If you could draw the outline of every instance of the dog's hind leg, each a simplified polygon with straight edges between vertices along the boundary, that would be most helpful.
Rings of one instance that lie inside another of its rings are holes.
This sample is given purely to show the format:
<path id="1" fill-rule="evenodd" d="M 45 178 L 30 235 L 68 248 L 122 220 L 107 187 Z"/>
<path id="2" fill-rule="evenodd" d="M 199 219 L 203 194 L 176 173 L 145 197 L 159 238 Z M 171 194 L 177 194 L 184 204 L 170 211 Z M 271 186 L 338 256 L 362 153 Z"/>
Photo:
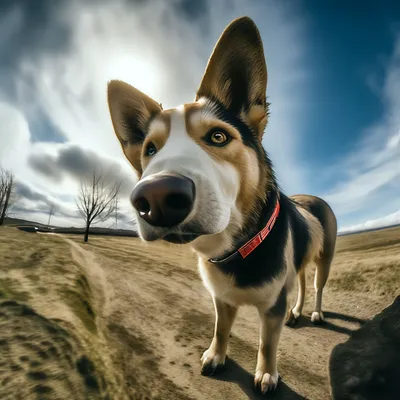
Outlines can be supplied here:
<path id="1" fill-rule="evenodd" d="M 315 324 L 319 324 L 324 322 L 324 318 L 322 310 L 322 298 L 323 290 L 327 281 L 329 275 L 332 257 L 327 257 L 322 255 L 315 260 L 316 265 L 316 269 L 314 282 L 315 294 L 315 306 L 314 311 L 311 316 L 311 321 Z"/>
<path id="2" fill-rule="evenodd" d="M 299 318 L 302 313 L 303 308 L 305 299 L 306 284 L 306 280 L 305 267 L 302 267 L 298 273 L 298 294 L 297 301 L 294 307 L 288 310 L 288 314 L 284 325 L 291 326 L 295 326 L 297 323 Z"/>
<path id="3" fill-rule="evenodd" d="M 229 305 L 216 298 L 213 298 L 216 316 L 215 330 L 213 339 L 209 349 L 205 351 L 201 359 L 202 365 L 201 374 L 207 376 L 213 375 L 224 366 L 229 336 L 233 323 L 237 313 L 237 308 Z"/>

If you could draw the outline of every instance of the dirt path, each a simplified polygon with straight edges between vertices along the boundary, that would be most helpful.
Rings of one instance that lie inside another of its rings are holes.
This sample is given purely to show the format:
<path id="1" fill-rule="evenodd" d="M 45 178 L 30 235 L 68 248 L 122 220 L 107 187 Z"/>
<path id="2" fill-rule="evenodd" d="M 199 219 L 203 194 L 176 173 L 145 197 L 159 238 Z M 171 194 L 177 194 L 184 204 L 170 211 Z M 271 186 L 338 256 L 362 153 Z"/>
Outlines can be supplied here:
<path id="1" fill-rule="evenodd" d="M 118 348 L 119 352 L 117 366 L 123 368 L 129 396 L 135 399 L 253 399 L 264 398 L 254 393 L 252 387 L 253 371 L 255 366 L 258 338 L 258 317 L 255 309 L 246 306 L 240 310 L 234 326 L 228 352 L 230 358 L 226 371 L 215 378 L 205 378 L 200 375 L 200 357 L 211 341 L 214 324 L 214 313 L 211 299 L 199 279 L 193 255 L 177 248 L 168 248 L 164 246 L 146 247 L 137 240 L 92 238 L 89 252 L 70 240 L 76 259 L 95 266 L 89 275 L 107 295 L 103 315 L 111 346 Z M 314 327 L 309 322 L 313 299 L 310 287 L 305 310 L 306 316 L 295 329 L 284 328 L 279 350 L 278 363 L 283 380 L 275 399 L 329 399 L 328 382 L 328 360 L 330 352 L 334 345 L 346 339 L 349 332 L 359 327 L 362 320 L 381 310 L 385 304 L 381 297 L 357 292 L 345 294 L 331 291 L 327 288 L 324 300 L 327 324 L 321 327 Z M 96 253 L 96 262 L 92 252 Z"/>
<path id="2" fill-rule="evenodd" d="M 95 303 L 94 306 L 98 312 L 99 319 L 98 319 L 97 323 L 101 323 L 107 319 L 110 308 L 110 298 L 112 295 L 112 288 L 107 283 L 106 277 L 103 268 L 98 263 L 95 256 L 91 251 L 85 250 L 82 247 L 72 240 L 65 237 L 61 236 L 71 247 L 71 253 L 74 260 L 81 265 L 85 274 L 89 280 L 91 285 L 96 289 L 93 293 Z"/>
<path id="3" fill-rule="evenodd" d="M 232 331 L 228 352 L 230 358 L 225 372 L 213 379 L 200 376 L 200 356 L 211 342 L 214 326 L 214 312 L 211 298 L 200 280 L 195 255 L 179 246 L 168 247 L 160 243 L 145 244 L 138 239 L 92 236 L 86 245 L 78 236 L 38 235 L 7 228 L 0 231 L 0 398 L 32 400 L 38 398 L 123 400 L 260 399 L 253 391 L 252 384 L 257 352 L 259 325 L 256 309 L 248 307 L 240 309 Z M 320 327 L 313 327 L 308 319 L 313 308 L 313 267 L 307 274 L 307 292 L 304 317 L 296 329 L 284 328 L 278 352 L 278 366 L 283 380 L 274 399 L 304 399 L 323 400 L 329 398 L 328 361 L 332 349 L 362 323 L 391 303 L 398 293 L 400 285 L 400 228 L 394 228 L 340 238 L 323 304 L 328 323 Z M 296 295 L 295 291 L 291 296 L 292 304 Z"/>
<path id="4" fill-rule="evenodd" d="M 107 318 L 107 301 L 104 276 L 91 253 L 82 250 L 71 241 L 69 246 L 59 236 L 51 235 L 42 236 L 6 228 L 0 232 L 0 399 L 5 400 L 64 399 L 75 400 L 90 399 L 127 400 L 122 371 L 114 366 L 115 350 L 109 344 L 105 322 Z M 73 245 L 71 258 L 70 245 Z"/>

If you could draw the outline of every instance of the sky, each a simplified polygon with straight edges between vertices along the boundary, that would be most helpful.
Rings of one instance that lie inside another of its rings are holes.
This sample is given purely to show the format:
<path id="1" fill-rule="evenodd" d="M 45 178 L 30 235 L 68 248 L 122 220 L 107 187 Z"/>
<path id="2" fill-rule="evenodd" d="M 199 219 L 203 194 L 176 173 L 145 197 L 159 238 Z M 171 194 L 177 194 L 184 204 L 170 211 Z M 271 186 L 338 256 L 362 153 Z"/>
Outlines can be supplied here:
<path id="1" fill-rule="evenodd" d="M 212 49 L 226 25 L 235 18 L 246 14 L 255 20 L 263 40 L 268 71 L 267 93 L 271 114 L 263 143 L 273 162 L 281 188 L 286 194 L 307 193 L 317 195 L 328 201 L 336 214 L 341 233 L 400 223 L 400 3 L 396 0 L 352 2 L 345 1 L 285 0 L 115 0 L 111 2 L 103 0 L 1 0 L 0 5 L 0 165 L 14 172 L 17 180 L 16 190 L 19 200 L 13 210 L 15 217 L 32 219 L 39 222 L 46 222 L 51 203 L 57 207 L 52 224 L 71 226 L 82 225 L 75 202 L 80 180 L 94 169 L 104 171 L 110 178 L 123 179 L 119 227 L 132 228 L 136 222 L 128 199 L 136 180 L 133 170 L 124 157 L 114 133 L 109 115 L 106 96 L 107 81 L 114 78 L 124 80 L 163 104 L 164 108 L 174 107 L 193 100 Z M 113 226 L 111 219 L 103 226 Z"/>

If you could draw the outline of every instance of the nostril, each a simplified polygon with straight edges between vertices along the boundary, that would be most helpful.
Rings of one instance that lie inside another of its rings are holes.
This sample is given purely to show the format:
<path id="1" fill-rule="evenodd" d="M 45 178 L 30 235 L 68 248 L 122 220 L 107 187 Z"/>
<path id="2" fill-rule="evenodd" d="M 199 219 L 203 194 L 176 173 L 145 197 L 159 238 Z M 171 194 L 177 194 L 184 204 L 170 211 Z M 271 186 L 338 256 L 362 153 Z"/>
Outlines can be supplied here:
<path id="1" fill-rule="evenodd" d="M 154 226 L 163 227 L 171 227 L 179 224 L 185 219 L 193 208 L 195 196 L 195 188 L 192 180 L 178 175 L 164 176 L 161 175 L 150 178 L 136 186 L 131 195 L 131 202 L 141 218 L 149 224 Z"/>
<path id="2" fill-rule="evenodd" d="M 174 209 L 179 210 L 191 208 L 192 204 L 192 199 L 189 197 L 185 195 L 181 194 L 171 194 L 166 197 L 165 202 L 166 207 L 170 209 Z"/>
<path id="3" fill-rule="evenodd" d="M 135 208 L 142 214 L 149 213 L 150 209 L 151 209 L 149 201 L 146 198 L 142 197 L 137 199 L 136 199 L 134 203 Z"/>

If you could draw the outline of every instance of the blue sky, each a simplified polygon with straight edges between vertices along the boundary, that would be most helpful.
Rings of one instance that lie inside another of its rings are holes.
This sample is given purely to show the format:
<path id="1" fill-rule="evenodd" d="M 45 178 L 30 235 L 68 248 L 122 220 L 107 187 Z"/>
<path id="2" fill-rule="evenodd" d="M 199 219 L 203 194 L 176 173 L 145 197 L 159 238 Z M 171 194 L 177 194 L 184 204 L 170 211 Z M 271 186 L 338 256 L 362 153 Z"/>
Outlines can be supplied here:
<path id="1" fill-rule="evenodd" d="M 338 1 L 208 0 L 153 0 L 146 2 L 129 0 L 99 1 L 3 0 L 0 4 L 0 164 L 14 171 L 18 179 L 19 205 L 15 211 L 16 215 L 43 221 L 50 203 L 56 203 L 58 211 L 53 222 L 66 225 L 79 225 L 74 198 L 80 178 L 92 168 L 100 165 L 113 176 L 124 179 L 123 221 L 128 227 L 133 215 L 127 199 L 135 180 L 114 136 L 108 113 L 105 94 L 107 80 L 115 78 L 126 80 L 169 108 L 192 100 L 210 54 L 221 32 L 233 18 L 243 15 L 252 17 L 260 29 L 264 44 L 269 76 L 267 94 L 271 104 L 271 116 L 264 143 L 274 163 L 281 186 L 288 194 L 309 193 L 321 196 L 331 204 L 338 217 L 340 230 L 345 231 L 400 223 L 400 3 L 393 0 L 353 2 Z"/>
<path id="2" fill-rule="evenodd" d="M 308 143 L 313 142 L 312 146 L 306 145 L 301 149 L 305 158 L 313 157 L 314 150 L 320 154 L 322 158 L 316 158 L 317 165 L 322 166 L 326 163 L 334 162 L 351 147 L 362 138 L 363 130 L 378 120 L 384 112 L 384 104 L 371 85 L 381 86 L 385 77 L 385 66 L 393 52 L 400 26 L 400 4 L 388 1 L 379 2 L 373 1 L 364 1 L 362 7 L 356 2 L 337 1 L 333 2 L 327 1 L 318 2 L 305 0 L 304 4 L 309 20 L 309 39 L 308 44 L 312 59 L 310 67 L 314 76 L 311 93 L 310 106 L 316 109 L 314 117 L 310 119 L 304 139 Z"/>

